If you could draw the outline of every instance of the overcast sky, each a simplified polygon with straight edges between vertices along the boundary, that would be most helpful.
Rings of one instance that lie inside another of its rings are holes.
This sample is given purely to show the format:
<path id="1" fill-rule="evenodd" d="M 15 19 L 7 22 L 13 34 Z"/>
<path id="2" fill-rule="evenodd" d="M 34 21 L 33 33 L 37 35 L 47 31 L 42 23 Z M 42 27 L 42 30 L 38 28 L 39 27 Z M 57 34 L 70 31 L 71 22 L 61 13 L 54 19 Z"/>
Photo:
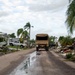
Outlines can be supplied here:
<path id="1" fill-rule="evenodd" d="M 21 28 L 28 22 L 30 22 L 31 25 L 35 27 L 33 28 L 31 28 L 31 38 L 35 38 L 35 35 L 38 33 L 47 33 L 51 36 L 55 36 L 60 37 L 58 36 L 66 35 L 64 36 L 68 35 L 67 30 L 66 23 L 65 25 L 66 16 L 66 12 L 68 4 L 69 3 L 68 0 L 0 0 L 0 32 L 9 33 L 14 33 L 12 32 L 16 33 L 17 31 L 17 29 Z"/>

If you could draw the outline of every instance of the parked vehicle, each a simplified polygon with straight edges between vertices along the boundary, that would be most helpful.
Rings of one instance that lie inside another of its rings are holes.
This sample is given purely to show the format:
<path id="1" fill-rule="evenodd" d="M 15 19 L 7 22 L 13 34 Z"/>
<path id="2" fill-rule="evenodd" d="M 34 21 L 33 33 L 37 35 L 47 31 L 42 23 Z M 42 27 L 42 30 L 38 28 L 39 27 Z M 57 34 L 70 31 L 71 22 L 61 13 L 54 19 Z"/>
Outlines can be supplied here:
<path id="1" fill-rule="evenodd" d="M 8 35 L 4 33 L 0 33 L 0 48 L 2 48 L 2 47 L 7 45 L 6 39 L 8 37 L 5 35 Z"/>
<path id="2" fill-rule="evenodd" d="M 26 47 L 28 45 L 25 43 L 20 43 L 19 38 L 9 38 L 8 43 L 10 46 L 20 46 L 22 48 Z"/>
<path id="3" fill-rule="evenodd" d="M 37 52 L 40 48 L 44 48 L 47 52 L 48 51 L 49 45 L 49 38 L 48 34 L 37 34 L 36 37 L 36 48 Z"/>

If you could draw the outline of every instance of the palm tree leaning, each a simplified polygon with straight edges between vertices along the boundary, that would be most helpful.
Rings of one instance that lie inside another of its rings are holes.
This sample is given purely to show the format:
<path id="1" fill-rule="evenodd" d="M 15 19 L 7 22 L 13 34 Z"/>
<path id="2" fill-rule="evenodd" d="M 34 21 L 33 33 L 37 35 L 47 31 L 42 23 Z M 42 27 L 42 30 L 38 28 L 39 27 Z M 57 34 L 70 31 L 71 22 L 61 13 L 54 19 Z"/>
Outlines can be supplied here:
<path id="1" fill-rule="evenodd" d="M 30 47 L 30 37 L 31 27 L 34 27 L 32 26 L 31 25 L 29 21 L 27 24 L 26 22 L 26 25 L 24 27 L 25 30 L 28 30 L 28 35 L 29 33 L 28 38 L 28 44 Z"/>
<path id="2" fill-rule="evenodd" d="M 27 29 L 29 33 L 29 39 L 30 41 L 30 37 L 31 27 L 34 27 L 32 26 L 31 25 L 29 21 L 27 24 L 26 22 L 26 26 L 25 24 L 24 29 Z"/>
<path id="3" fill-rule="evenodd" d="M 68 28 L 69 33 L 73 34 L 73 31 L 75 30 L 75 0 L 73 0 L 73 1 L 72 0 L 69 0 L 71 2 L 68 8 L 68 10 L 67 10 L 67 19 L 66 18 L 67 28 Z M 74 47 L 74 54 L 75 54 L 75 47 Z M 72 1 L 72 2 L 71 1 Z"/>
<path id="4" fill-rule="evenodd" d="M 22 28 L 21 28 L 17 30 L 17 35 L 19 39 L 20 37 L 20 41 L 23 42 L 23 40 L 25 40 L 28 35 L 28 32 Z"/>
<path id="5" fill-rule="evenodd" d="M 69 33 L 73 34 L 73 32 L 75 29 L 75 0 L 73 0 L 70 4 L 67 11 L 67 17 L 66 21 L 68 30 Z M 70 0 L 70 1 L 71 1 L 72 0 Z"/>
<path id="6" fill-rule="evenodd" d="M 17 31 L 17 36 L 19 37 L 22 32 L 23 32 L 23 28 L 19 28 Z"/>

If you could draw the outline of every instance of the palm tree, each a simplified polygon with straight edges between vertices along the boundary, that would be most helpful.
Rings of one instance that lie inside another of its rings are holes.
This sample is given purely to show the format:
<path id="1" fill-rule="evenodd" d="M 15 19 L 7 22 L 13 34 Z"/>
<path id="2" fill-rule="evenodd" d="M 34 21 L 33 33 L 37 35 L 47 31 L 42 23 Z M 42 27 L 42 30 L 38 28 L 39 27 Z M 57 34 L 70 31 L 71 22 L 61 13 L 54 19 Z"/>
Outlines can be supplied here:
<path id="1" fill-rule="evenodd" d="M 75 0 L 73 0 L 70 4 L 67 11 L 67 19 L 66 20 L 67 26 L 69 33 L 73 34 L 73 32 L 75 29 Z M 68 0 L 70 1 L 72 0 Z"/>
<path id="2" fill-rule="evenodd" d="M 17 35 L 18 37 L 22 34 L 23 30 L 23 28 L 21 28 L 17 30 Z"/>
<path id="3" fill-rule="evenodd" d="M 19 39 L 20 36 L 20 42 L 24 42 L 22 41 L 25 40 L 28 36 L 28 32 L 22 28 L 21 28 L 17 30 L 17 35 Z"/>
<path id="4" fill-rule="evenodd" d="M 30 37 L 31 27 L 34 27 L 32 26 L 31 25 L 29 21 L 27 24 L 26 22 L 26 26 L 25 24 L 24 29 L 30 30 L 28 31 L 29 33 L 29 39 L 30 41 Z"/>
<path id="5" fill-rule="evenodd" d="M 21 41 L 23 42 L 23 40 L 27 40 L 28 38 L 28 33 L 25 29 L 25 31 L 23 31 L 21 35 L 20 40 Z"/>

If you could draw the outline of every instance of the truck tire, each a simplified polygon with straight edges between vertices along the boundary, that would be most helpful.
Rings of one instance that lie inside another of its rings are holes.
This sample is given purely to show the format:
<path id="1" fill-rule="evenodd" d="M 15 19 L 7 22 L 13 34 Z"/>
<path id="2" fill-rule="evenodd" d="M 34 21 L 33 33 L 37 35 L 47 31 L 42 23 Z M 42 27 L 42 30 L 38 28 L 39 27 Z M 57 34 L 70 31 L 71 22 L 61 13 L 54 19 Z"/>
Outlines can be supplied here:
<path id="1" fill-rule="evenodd" d="M 38 51 L 38 47 L 36 47 L 36 51 Z"/>
<path id="2" fill-rule="evenodd" d="M 46 51 L 48 51 L 48 47 L 46 47 Z"/>

